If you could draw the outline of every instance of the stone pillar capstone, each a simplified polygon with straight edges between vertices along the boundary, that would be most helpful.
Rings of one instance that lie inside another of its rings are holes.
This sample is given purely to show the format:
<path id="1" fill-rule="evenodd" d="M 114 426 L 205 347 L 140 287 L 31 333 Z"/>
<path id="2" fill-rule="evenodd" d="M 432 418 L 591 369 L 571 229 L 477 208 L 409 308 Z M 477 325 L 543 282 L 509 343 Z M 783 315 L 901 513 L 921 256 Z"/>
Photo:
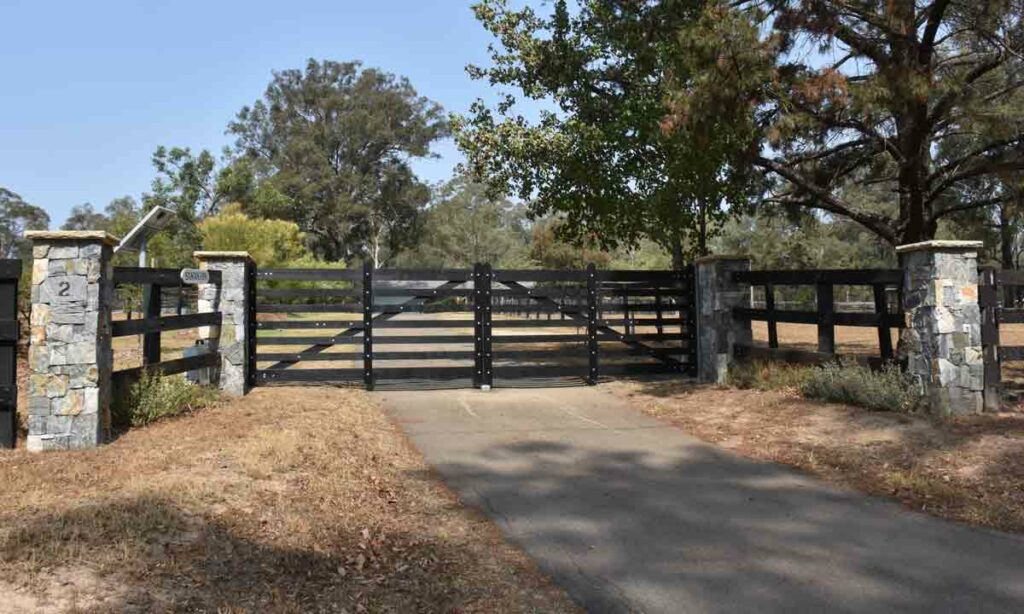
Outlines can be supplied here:
<path id="1" fill-rule="evenodd" d="M 905 316 L 905 325 L 900 338 L 900 356 L 907 358 L 907 371 L 920 384 L 926 405 L 931 413 L 942 416 L 981 412 L 983 407 L 984 371 L 981 337 L 981 316 L 978 301 L 978 276 L 977 251 L 983 244 L 979 241 L 929 241 L 896 247 L 903 273 L 902 305 Z"/>
<path id="2" fill-rule="evenodd" d="M 731 278 L 734 271 L 750 271 L 750 260 L 744 257 L 730 256 L 707 256 L 696 261 L 697 307 L 697 336 L 698 376 L 700 381 L 722 384 L 728 381 L 728 371 L 736 356 L 735 349 L 737 345 L 750 345 L 752 341 L 752 328 L 749 320 L 738 320 L 733 317 L 734 307 L 750 307 L 750 285 L 736 282 Z"/>
<path id="3" fill-rule="evenodd" d="M 243 396 L 249 391 L 248 367 L 251 348 L 248 337 L 250 281 L 249 270 L 255 265 L 247 252 L 199 251 L 193 254 L 202 269 L 221 271 L 222 278 L 219 290 L 214 284 L 205 284 L 199 287 L 199 312 L 220 310 L 222 314 L 222 324 L 218 332 L 215 327 L 209 327 L 205 337 L 212 351 L 220 351 L 222 357 L 219 378 L 220 389 L 230 396 Z M 215 339 L 213 333 L 219 333 Z"/>
<path id="4" fill-rule="evenodd" d="M 111 334 L 111 308 L 113 300 L 113 273 L 111 261 L 116 238 L 103 231 L 30 231 L 25 234 L 33 243 L 28 398 L 28 433 L 26 449 L 33 451 L 95 447 L 106 439 L 110 430 L 111 376 L 113 365 Z"/>

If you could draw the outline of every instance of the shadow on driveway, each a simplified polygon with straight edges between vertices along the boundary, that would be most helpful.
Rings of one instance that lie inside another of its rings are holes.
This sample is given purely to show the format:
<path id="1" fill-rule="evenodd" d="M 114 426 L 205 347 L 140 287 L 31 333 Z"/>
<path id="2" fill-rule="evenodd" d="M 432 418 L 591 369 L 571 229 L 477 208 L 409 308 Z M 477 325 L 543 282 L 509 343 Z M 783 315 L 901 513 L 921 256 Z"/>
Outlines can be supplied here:
<path id="1" fill-rule="evenodd" d="M 463 499 L 482 508 L 583 606 L 594 612 L 642 611 L 647 612 L 831 611 L 1024 612 L 1024 541 L 1017 536 L 976 529 L 905 511 L 896 505 L 831 487 L 780 466 L 739 458 L 638 413 L 598 387 L 585 389 L 401 392 L 380 392 L 381 398 L 415 443 Z"/>

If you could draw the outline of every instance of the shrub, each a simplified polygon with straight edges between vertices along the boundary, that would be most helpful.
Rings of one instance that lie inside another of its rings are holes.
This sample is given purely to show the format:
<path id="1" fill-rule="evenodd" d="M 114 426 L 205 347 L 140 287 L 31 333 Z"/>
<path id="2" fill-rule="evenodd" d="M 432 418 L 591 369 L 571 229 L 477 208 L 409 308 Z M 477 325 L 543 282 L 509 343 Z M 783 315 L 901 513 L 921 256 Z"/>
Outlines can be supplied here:
<path id="1" fill-rule="evenodd" d="M 208 406 L 215 402 L 219 396 L 216 388 L 194 385 L 181 376 L 162 376 L 158 374 L 145 373 L 127 389 L 116 394 L 112 408 L 112 419 L 115 427 L 120 428 L 143 426 L 163 417 L 197 410 Z"/>
<path id="2" fill-rule="evenodd" d="M 729 384 L 742 389 L 770 390 L 791 389 L 799 390 L 809 375 L 811 367 L 771 362 L 742 362 L 729 369 Z"/>
<path id="3" fill-rule="evenodd" d="M 875 410 L 898 411 L 907 412 L 916 409 L 920 400 L 920 393 L 913 379 L 902 371 L 897 364 L 886 364 L 881 371 L 873 371 L 867 367 L 846 361 L 837 363 L 829 363 L 821 367 L 810 370 L 807 377 L 800 387 L 801 394 L 806 397 L 859 406 Z"/>

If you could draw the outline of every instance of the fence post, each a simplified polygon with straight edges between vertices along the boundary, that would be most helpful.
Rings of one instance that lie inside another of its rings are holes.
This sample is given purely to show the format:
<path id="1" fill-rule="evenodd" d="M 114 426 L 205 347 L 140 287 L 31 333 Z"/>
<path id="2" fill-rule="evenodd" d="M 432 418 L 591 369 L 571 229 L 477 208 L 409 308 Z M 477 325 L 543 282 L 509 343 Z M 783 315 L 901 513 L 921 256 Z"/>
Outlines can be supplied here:
<path id="1" fill-rule="evenodd" d="M 767 321 L 768 343 L 770 349 L 778 349 L 779 345 L 777 327 L 777 322 L 774 316 L 775 311 L 774 288 L 773 284 L 764 284 L 765 300 L 765 307 L 769 315 Z"/>
<path id="2" fill-rule="evenodd" d="M 482 373 L 481 390 L 490 390 L 493 385 L 493 359 L 492 336 L 492 290 L 493 270 L 490 263 L 482 263 L 482 289 L 483 293 L 482 308 L 481 340 L 482 344 Z"/>
<path id="3" fill-rule="evenodd" d="M 146 284 L 143 289 L 143 301 L 142 310 L 144 319 L 157 319 L 161 316 L 162 302 L 162 287 L 157 284 Z M 159 331 L 143 333 L 142 346 L 142 365 L 158 364 L 161 360 L 161 335 Z"/>
<path id="4" fill-rule="evenodd" d="M 816 287 L 818 323 L 818 352 L 830 354 L 835 354 L 834 304 L 834 298 L 833 285 L 828 283 L 819 283 Z"/>
<path id="5" fill-rule="evenodd" d="M 750 345 L 752 341 L 752 328 L 749 320 L 738 320 L 733 317 L 733 308 L 750 306 L 750 289 L 748 284 L 735 282 L 732 277 L 733 272 L 750 270 L 750 260 L 744 257 L 730 256 L 708 256 L 695 261 L 696 277 L 695 281 L 697 298 L 696 318 L 697 326 L 697 353 L 698 375 L 700 381 L 723 384 L 727 381 L 729 368 L 736 358 L 735 349 L 737 345 Z"/>
<path id="6" fill-rule="evenodd" d="M 480 388 L 483 380 L 483 362 L 482 303 L 483 299 L 482 294 L 482 265 L 479 263 L 475 263 L 473 269 L 473 310 L 474 332 L 474 353 L 473 384 L 475 388 Z"/>
<path id="7" fill-rule="evenodd" d="M 373 320 L 373 264 L 366 260 L 363 265 L 362 295 L 363 317 L 363 355 L 364 383 L 366 390 L 374 390 L 372 330 Z"/>
<path id="8" fill-rule="evenodd" d="M 872 286 L 874 295 L 875 311 L 878 321 L 878 329 L 880 354 L 883 361 L 889 361 L 893 359 L 893 350 L 890 327 L 888 322 L 889 318 L 888 305 L 885 286 L 884 284 L 875 284 Z"/>
<path id="9" fill-rule="evenodd" d="M 17 398 L 17 343 L 19 336 L 18 307 L 18 284 L 21 273 L 21 260 L 5 259 L 0 261 L 0 321 L 4 324 L 0 338 L 0 448 L 15 448 L 18 427 Z"/>
<path id="10" fill-rule="evenodd" d="M 981 268 L 978 298 L 981 311 L 981 337 L 984 367 L 984 380 L 983 403 L 985 411 L 999 411 L 1001 404 L 1001 365 L 999 353 L 1000 336 L 998 314 L 998 283 L 996 270 L 991 267 Z"/>
<path id="11" fill-rule="evenodd" d="M 113 297 L 112 249 L 117 240 L 107 233 L 94 231 L 30 231 L 25 234 L 33 243 L 32 301 L 28 397 L 28 433 L 26 448 L 31 451 L 95 447 L 107 438 L 110 427 L 111 376 L 113 363 L 111 340 L 111 308 Z"/>
<path id="12" fill-rule="evenodd" d="M 928 241 L 896 247 L 903 270 L 903 303 L 906 325 L 901 334 L 901 353 L 906 355 L 908 372 L 919 382 L 930 412 L 936 415 L 949 415 L 979 412 L 983 408 L 984 368 L 981 334 L 981 315 L 979 307 L 977 252 L 982 245 L 981 241 Z"/>
<path id="13" fill-rule="evenodd" d="M 586 268 L 587 286 L 587 297 L 588 313 L 587 332 L 589 367 L 587 382 L 590 385 L 597 385 L 599 375 L 599 342 L 597 336 L 597 322 L 598 316 L 597 291 L 596 266 L 591 262 Z"/>
<path id="14" fill-rule="evenodd" d="M 219 385 L 221 390 L 230 396 L 243 396 L 249 391 L 254 375 L 251 371 L 254 335 L 254 321 L 253 314 L 254 304 L 253 275 L 251 271 L 254 266 L 248 252 L 198 251 L 193 254 L 202 269 L 221 271 L 221 285 L 219 291 L 219 308 L 222 314 L 222 322 L 216 343 L 221 355 L 221 365 L 219 371 Z"/>

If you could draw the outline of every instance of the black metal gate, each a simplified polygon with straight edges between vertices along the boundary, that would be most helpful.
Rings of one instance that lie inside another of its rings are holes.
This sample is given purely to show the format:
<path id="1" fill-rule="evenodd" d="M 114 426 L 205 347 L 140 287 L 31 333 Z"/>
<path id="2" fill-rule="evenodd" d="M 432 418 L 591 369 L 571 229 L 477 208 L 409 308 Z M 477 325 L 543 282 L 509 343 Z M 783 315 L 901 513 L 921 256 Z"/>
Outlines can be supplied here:
<path id="1" fill-rule="evenodd" d="M 256 303 L 250 339 L 255 339 L 254 385 L 281 382 L 354 382 L 369 388 L 394 383 L 409 387 L 436 385 L 485 387 L 563 382 L 596 383 L 600 377 L 622 374 L 659 373 L 695 374 L 694 284 L 692 268 L 680 271 L 518 270 L 494 270 L 486 263 L 470 269 L 261 269 L 255 272 Z"/>
<path id="2" fill-rule="evenodd" d="M 17 381 L 16 377 L 17 345 L 19 334 L 18 309 L 18 285 L 21 272 L 21 261 L 16 259 L 1 259 L 0 264 L 0 448 L 15 448 L 18 427 L 17 408 Z"/>

